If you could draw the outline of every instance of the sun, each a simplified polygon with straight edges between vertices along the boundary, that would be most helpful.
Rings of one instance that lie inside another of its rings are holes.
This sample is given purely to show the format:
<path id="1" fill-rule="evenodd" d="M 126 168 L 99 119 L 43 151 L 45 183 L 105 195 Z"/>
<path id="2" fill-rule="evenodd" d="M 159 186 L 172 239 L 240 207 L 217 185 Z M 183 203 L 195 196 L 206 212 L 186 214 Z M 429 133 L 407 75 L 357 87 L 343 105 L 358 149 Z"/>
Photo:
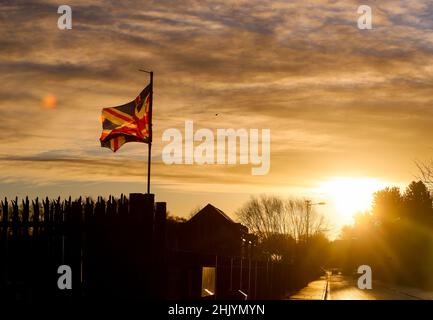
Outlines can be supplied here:
<path id="1" fill-rule="evenodd" d="M 356 213 L 365 211 L 371 208 L 374 192 L 384 188 L 388 185 L 385 182 L 378 179 L 372 178 L 336 177 L 321 184 L 319 188 L 321 194 L 328 199 L 328 202 L 333 205 L 339 216 L 345 222 L 351 222 Z"/>

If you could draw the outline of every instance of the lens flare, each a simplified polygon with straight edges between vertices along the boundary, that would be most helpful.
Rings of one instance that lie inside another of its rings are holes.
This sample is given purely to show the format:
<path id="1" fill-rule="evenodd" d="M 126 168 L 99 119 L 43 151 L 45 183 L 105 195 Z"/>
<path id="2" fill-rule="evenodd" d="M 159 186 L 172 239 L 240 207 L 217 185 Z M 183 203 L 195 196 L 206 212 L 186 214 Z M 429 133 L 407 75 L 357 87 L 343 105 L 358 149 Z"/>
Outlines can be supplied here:
<path id="1" fill-rule="evenodd" d="M 44 96 L 42 100 L 42 106 L 47 109 L 52 109 L 56 108 L 57 103 L 57 99 L 54 95 L 50 94 L 48 94 Z"/>

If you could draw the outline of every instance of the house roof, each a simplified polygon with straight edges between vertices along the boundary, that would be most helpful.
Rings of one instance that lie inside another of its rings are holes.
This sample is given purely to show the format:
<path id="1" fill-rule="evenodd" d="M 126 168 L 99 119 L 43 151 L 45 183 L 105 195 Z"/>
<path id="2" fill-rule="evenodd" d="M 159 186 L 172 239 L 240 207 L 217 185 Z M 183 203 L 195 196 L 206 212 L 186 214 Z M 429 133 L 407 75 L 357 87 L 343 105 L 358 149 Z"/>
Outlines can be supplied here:
<path id="1" fill-rule="evenodd" d="M 210 204 L 208 204 L 198 212 L 192 217 L 188 220 L 190 221 L 194 220 L 201 216 L 203 216 L 215 214 L 222 216 L 228 222 L 233 223 L 237 223 L 234 221 L 226 214 L 221 210 Z"/>

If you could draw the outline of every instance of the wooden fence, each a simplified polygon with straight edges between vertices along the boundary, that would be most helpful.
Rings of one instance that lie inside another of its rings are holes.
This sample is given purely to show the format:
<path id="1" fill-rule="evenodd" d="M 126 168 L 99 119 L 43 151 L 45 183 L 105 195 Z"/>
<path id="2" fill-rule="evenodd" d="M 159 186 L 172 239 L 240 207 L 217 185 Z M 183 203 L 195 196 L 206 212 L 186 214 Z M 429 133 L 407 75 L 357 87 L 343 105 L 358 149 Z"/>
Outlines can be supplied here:
<path id="1" fill-rule="evenodd" d="M 0 229 L 0 294 L 2 298 L 18 300 L 30 300 L 36 297 L 44 297 L 68 299 L 105 296 L 123 298 L 145 298 L 158 297 L 157 280 L 152 276 L 153 270 L 163 261 L 154 257 L 153 252 L 163 249 L 157 247 L 163 245 L 164 225 L 166 214 L 165 203 L 154 203 L 154 195 L 131 194 L 129 199 L 122 195 L 119 200 L 111 197 L 106 201 L 100 197 L 95 201 L 90 199 L 64 200 L 35 200 L 30 202 L 28 198 L 19 203 L 18 199 L 11 201 L 5 200 L 1 202 Z M 60 276 L 56 271 L 60 265 L 69 265 L 72 270 L 72 290 L 58 290 L 57 281 Z"/>
<path id="2" fill-rule="evenodd" d="M 67 300 L 104 298 L 133 300 L 152 299 L 200 299 L 201 271 L 202 266 L 215 266 L 217 270 L 217 298 L 230 298 L 229 293 L 240 289 L 254 299 L 278 298 L 287 291 L 303 284 L 298 280 L 308 278 L 304 270 L 297 270 L 294 266 L 257 259 L 253 260 L 242 257 L 226 257 L 190 252 L 181 252 L 166 247 L 166 205 L 163 201 L 155 203 L 153 194 L 130 194 L 129 198 L 122 195 L 118 200 L 110 196 L 108 200 L 99 199 L 55 200 L 5 200 L 0 202 L 0 301 L 25 301 L 53 299 Z M 59 276 L 58 267 L 67 264 L 72 270 L 72 290 L 60 290 L 57 284 Z"/>

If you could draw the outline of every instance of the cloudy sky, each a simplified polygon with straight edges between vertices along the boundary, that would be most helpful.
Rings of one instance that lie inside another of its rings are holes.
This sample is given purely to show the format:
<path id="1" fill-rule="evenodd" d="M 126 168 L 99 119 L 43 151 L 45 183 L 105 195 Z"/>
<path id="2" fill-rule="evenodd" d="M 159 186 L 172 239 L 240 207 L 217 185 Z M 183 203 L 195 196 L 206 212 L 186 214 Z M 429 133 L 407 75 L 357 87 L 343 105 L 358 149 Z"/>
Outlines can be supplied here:
<path id="1" fill-rule="evenodd" d="M 154 104 L 154 135 L 152 189 L 158 201 L 167 201 L 169 212 L 178 215 L 188 215 L 193 208 L 210 202 L 232 215 L 251 194 L 265 193 L 298 196 L 316 199 L 326 197 L 319 186 L 336 177 L 369 178 L 389 184 L 406 185 L 416 174 L 415 160 L 426 160 L 433 155 L 433 90 L 433 2 L 426 0 L 396 1 L 261 1 L 255 0 L 223 1 L 186 0 L 98 1 L 10 1 L 0 0 L 0 129 L 0 196 L 104 195 L 146 191 L 147 145 L 130 142 L 115 153 L 100 147 L 99 140 L 101 129 L 99 118 L 101 108 L 123 104 L 133 99 L 148 81 L 145 74 L 136 71 L 139 67 L 155 71 Z M 271 170 L 266 176 L 251 176 L 251 165 L 183 165 L 167 166 L 161 162 L 162 134 L 167 127 L 183 130 L 184 120 L 193 120 L 195 128 L 254 128 L 271 130 Z M 357 29 L 358 5 L 370 5 L 373 12 L 373 30 Z M 72 6 L 72 30 L 59 30 L 57 9 L 62 3 Z M 336 225 L 341 224 L 331 205 L 321 209 Z"/>

